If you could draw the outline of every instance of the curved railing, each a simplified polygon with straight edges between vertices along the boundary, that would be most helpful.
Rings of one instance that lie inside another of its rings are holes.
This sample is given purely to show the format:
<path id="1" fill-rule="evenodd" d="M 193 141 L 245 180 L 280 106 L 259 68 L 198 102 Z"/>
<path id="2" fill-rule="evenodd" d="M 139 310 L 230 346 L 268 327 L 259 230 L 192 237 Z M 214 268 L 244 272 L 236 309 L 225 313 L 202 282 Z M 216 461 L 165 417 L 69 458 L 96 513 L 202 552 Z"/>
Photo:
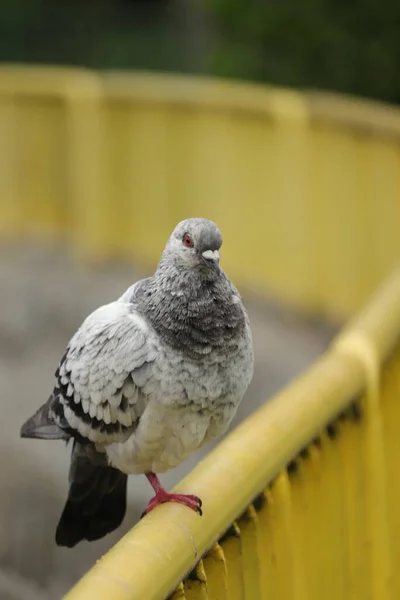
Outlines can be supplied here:
<path id="1" fill-rule="evenodd" d="M 304 312 L 342 320 L 361 307 L 381 280 L 395 268 L 399 254 L 400 184 L 399 172 L 400 144 L 400 111 L 390 106 L 339 96 L 197 78 L 147 74 L 95 73 L 84 69 L 1 66 L 0 71 L 0 236 L 37 235 L 68 239 L 81 257 L 97 259 L 112 256 L 133 259 L 137 264 L 154 265 L 165 242 L 166 235 L 180 219 L 198 214 L 216 220 L 225 236 L 224 265 L 241 288 L 272 298 Z"/>

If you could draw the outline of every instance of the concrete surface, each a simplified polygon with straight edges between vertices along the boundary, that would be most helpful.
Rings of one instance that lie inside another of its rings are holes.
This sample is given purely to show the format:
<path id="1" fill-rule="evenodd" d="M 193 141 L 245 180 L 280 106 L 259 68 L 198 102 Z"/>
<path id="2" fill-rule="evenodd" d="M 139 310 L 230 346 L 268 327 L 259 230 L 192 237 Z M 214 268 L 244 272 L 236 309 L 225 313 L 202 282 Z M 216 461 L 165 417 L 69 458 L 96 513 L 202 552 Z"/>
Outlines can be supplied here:
<path id="1" fill-rule="evenodd" d="M 123 527 L 113 535 L 93 544 L 84 543 L 71 550 L 57 548 L 54 541 L 54 531 L 66 496 L 69 451 L 62 442 L 46 442 L 22 440 L 18 436 L 21 424 L 48 396 L 53 386 L 53 374 L 68 340 L 87 314 L 98 306 L 116 298 L 140 275 L 127 265 L 110 264 L 95 268 L 78 266 L 60 247 L 29 244 L 20 245 L 3 243 L 0 247 L 0 396 L 1 400 L 0 443 L 0 600 L 39 600 L 59 598 L 126 530 L 133 526 L 151 495 L 151 489 L 144 477 L 131 477 L 129 486 L 130 508 Z M 252 323 L 256 360 L 255 375 L 250 389 L 235 419 L 235 425 L 312 362 L 325 348 L 333 331 L 327 326 L 307 323 L 258 301 L 245 299 Z M 163 477 L 166 486 L 172 486 L 213 446 L 209 446 L 181 466 Z"/>

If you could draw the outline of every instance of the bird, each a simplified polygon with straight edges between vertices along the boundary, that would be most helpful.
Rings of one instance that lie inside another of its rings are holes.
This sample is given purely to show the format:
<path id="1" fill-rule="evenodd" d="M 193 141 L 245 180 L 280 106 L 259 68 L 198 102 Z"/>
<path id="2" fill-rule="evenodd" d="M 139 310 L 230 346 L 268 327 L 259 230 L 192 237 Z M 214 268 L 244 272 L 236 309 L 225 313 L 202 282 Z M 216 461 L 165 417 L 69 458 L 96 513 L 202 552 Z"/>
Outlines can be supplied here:
<path id="1" fill-rule="evenodd" d="M 72 442 L 68 496 L 56 530 L 55 539 L 57 545 L 71 548 L 83 540 L 94 541 L 117 529 L 125 518 L 128 476 L 145 474 L 155 493 L 143 515 L 165 502 L 178 502 L 202 515 L 202 500 L 195 495 L 168 493 L 157 476 L 181 464 L 188 456 L 208 442 L 226 432 L 252 379 L 254 363 L 252 336 L 248 315 L 238 291 L 220 265 L 221 232 L 213 221 L 202 218 L 189 218 L 177 224 L 166 244 L 154 274 L 133 284 L 115 301 L 99 307 L 87 317 L 69 342 L 56 370 L 54 388 L 48 400 L 21 427 L 20 437 Z"/>

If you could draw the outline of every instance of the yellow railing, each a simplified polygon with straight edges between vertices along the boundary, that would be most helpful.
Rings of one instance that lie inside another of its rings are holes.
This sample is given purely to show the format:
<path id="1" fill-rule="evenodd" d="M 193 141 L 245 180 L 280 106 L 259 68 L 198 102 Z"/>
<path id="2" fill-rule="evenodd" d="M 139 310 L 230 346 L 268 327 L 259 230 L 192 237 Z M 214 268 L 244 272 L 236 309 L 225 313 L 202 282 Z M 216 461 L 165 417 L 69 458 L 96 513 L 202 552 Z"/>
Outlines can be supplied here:
<path id="1" fill-rule="evenodd" d="M 68 238 L 81 255 L 94 258 L 115 255 L 134 259 L 139 264 L 154 266 L 168 234 L 178 220 L 192 215 L 208 216 L 219 224 L 225 236 L 224 266 L 240 287 L 273 297 L 302 311 L 343 319 L 359 308 L 376 286 L 395 266 L 400 250 L 398 227 L 400 216 L 400 111 L 380 104 L 315 93 L 304 94 L 284 89 L 168 75 L 97 73 L 83 70 L 3 65 L 0 71 L 0 236 L 36 234 Z"/>
<path id="2" fill-rule="evenodd" d="M 181 219 L 196 214 L 214 219 L 224 232 L 224 266 L 239 286 L 272 296 L 303 311 L 344 318 L 362 305 L 379 280 L 396 266 L 400 248 L 399 224 L 400 210 L 400 111 L 378 104 L 327 95 L 208 80 L 143 74 L 99 74 L 82 70 L 2 66 L 0 70 L 0 236 L 44 235 L 68 240 L 83 258 L 129 257 L 144 265 L 155 265 L 169 230 Z M 204 500 L 203 518 L 178 505 L 164 505 L 145 518 L 110 551 L 68 595 L 68 599 L 152 600 L 173 593 L 173 598 L 265 599 L 364 598 L 395 600 L 400 597 L 400 579 L 395 568 L 400 559 L 400 489 L 397 458 L 400 384 L 400 276 L 398 272 L 371 305 L 345 329 L 326 354 L 304 375 L 229 435 L 178 487 L 180 491 L 196 493 Z"/>
<path id="3" fill-rule="evenodd" d="M 378 294 L 364 311 L 347 326 L 324 356 L 301 377 L 248 419 L 232 433 L 180 483 L 176 490 L 198 494 L 203 500 L 204 514 L 202 518 L 176 503 L 163 505 L 140 521 L 77 585 L 67 596 L 65 600 L 160 600 L 172 593 L 172 599 L 253 600 L 327 600 L 348 599 L 397 600 L 400 596 L 400 577 L 396 567 L 400 560 L 400 480 L 398 472 L 400 405 L 400 270 Z"/>

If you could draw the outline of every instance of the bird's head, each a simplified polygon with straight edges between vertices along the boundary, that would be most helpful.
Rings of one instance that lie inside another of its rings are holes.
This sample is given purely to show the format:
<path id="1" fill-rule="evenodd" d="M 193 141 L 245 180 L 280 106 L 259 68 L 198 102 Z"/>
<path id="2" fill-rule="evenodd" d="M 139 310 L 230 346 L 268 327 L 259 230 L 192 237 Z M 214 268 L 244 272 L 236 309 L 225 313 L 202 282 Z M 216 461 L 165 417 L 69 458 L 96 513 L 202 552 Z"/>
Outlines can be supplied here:
<path id="1" fill-rule="evenodd" d="M 176 226 L 167 243 L 164 253 L 164 258 L 171 260 L 182 268 L 193 269 L 197 268 L 202 272 L 206 274 L 219 273 L 219 250 L 222 244 L 222 236 L 217 226 L 212 221 L 201 218 L 191 218 L 181 222 Z"/>

